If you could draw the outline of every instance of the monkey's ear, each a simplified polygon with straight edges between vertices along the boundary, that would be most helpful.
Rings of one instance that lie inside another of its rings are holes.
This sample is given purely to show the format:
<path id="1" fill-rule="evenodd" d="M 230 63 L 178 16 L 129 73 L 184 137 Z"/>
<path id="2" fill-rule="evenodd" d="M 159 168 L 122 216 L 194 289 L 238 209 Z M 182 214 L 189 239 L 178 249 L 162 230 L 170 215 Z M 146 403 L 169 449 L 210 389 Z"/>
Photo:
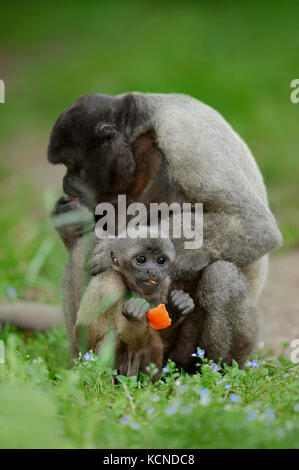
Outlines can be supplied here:
<path id="1" fill-rule="evenodd" d="M 118 259 L 115 251 L 113 250 L 111 250 L 111 256 L 112 262 L 115 267 L 118 267 L 119 265 Z"/>
<path id="2" fill-rule="evenodd" d="M 139 156 L 145 155 L 150 153 L 153 151 L 154 139 L 154 134 L 152 130 L 150 130 L 138 136 L 135 141 L 133 145 L 133 147 L 134 153 L 136 157 Z"/>
<path id="3" fill-rule="evenodd" d="M 98 145 L 103 148 L 103 154 L 101 162 L 102 171 L 106 176 L 106 181 L 109 182 L 109 192 L 118 194 L 122 194 L 122 192 L 127 192 L 130 187 L 134 184 L 136 167 L 134 157 L 130 147 L 122 134 L 115 128 L 113 124 L 102 122 L 98 122 L 95 126 L 95 133 L 99 139 Z"/>
<path id="4" fill-rule="evenodd" d="M 99 137 L 104 138 L 111 138 L 116 136 L 117 135 L 117 131 L 114 126 L 108 123 L 100 123 L 100 122 L 96 124 L 95 128 L 95 132 Z"/>
<path id="5" fill-rule="evenodd" d="M 154 176 L 158 170 L 160 166 L 161 160 L 161 156 L 159 151 L 155 143 L 155 135 L 153 130 L 149 130 L 142 134 L 137 137 L 133 144 L 133 152 L 135 157 L 136 169 L 136 173 L 134 189 L 134 193 L 137 194 L 141 193 L 147 186 Z"/>

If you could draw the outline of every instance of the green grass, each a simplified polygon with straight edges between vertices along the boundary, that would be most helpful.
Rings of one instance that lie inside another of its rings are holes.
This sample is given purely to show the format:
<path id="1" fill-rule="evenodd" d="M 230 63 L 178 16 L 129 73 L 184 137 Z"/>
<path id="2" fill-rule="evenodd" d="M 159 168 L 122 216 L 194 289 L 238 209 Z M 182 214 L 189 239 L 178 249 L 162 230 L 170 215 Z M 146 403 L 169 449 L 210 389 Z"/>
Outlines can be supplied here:
<path id="1" fill-rule="evenodd" d="M 0 336 L 5 339 L 7 364 L 0 364 L 0 447 L 31 447 L 115 448 L 297 448 L 299 435 L 299 399 L 298 395 L 299 377 L 293 364 L 283 359 L 274 362 L 258 360 L 259 367 L 248 366 L 242 371 L 236 366 L 226 369 L 224 373 L 214 372 L 206 359 L 199 373 L 189 376 L 177 371 L 173 363 L 168 364 L 169 369 L 155 385 L 145 376 L 128 378 L 119 376 L 120 385 L 114 385 L 115 372 L 109 366 L 108 354 L 100 359 L 93 356 L 93 360 L 79 359 L 74 369 L 68 370 L 68 357 L 65 333 L 60 329 L 30 337 L 15 333 L 7 326 Z"/>
<path id="2" fill-rule="evenodd" d="M 9 299 L 8 291 L 12 286 L 16 291 L 14 296 L 16 300 L 21 299 L 32 300 L 50 303 L 60 303 L 60 282 L 64 264 L 67 258 L 64 248 L 53 228 L 50 221 L 49 214 L 54 202 L 52 192 L 43 193 L 42 198 L 29 184 L 23 181 L 19 186 L 14 187 L 15 191 L 5 192 L 5 187 L 0 188 L 0 195 L 6 203 L 2 205 L 0 215 L 1 232 L 0 237 L 1 241 L 0 256 L 0 299 Z"/>
<path id="3" fill-rule="evenodd" d="M 6 103 L 0 106 L 0 300 L 23 299 L 60 303 L 60 281 L 66 254 L 47 218 L 56 198 L 49 188 L 38 192 L 30 173 L 30 156 L 35 150 L 36 142 L 42 142 L 45 151 L 39 158 L 45 160 L 47 137 L 56 118 L 78 96 L 94 92 L 114 94 L 132 90 L 159 92 L 181 92 L 190 94 L 218 109 L 249 144 L 263 173 L 268 190 L 271 207 L 278 219 L 287 248 L 299 245 L 298 188 L 299 161 L 298 118 L 299 106 L 290 102 L 290 81 L 298 77 L 299 3 L 294 1 L 211 2 L 145 1 L 82 1 L 22 2 L 18 0 L 1 6 L 0 55 L 0 77 L 6 83 Z M 6 344 L 7 363 L 0 366 L 0 447 L 8 447 L 209 447 L 298 447 L 298 376 L 284 359 L 241 370 L 231 368 L 223 377 L 204 368 L 201 375 L 187 376 L 174 371 L 154 386 L 144 378 L 125 380 L 118 386 L 114 385 L 106 363 L 83 361 L 70 371 L 66 337 L 62 329 L 29 337 L 7 326 L 0 333 Z M 17 150 L 19 166 L 11 161 L 11 147 Z M 199 393 L 201 388 L 210 390 L 206 403 Z M 240 401 L 230 402 L 230 394 L 238 395 Z M 120 422 L 123 417 L 129 419 L 127 424 Z M 23 135 L 27 136 L 25 149 Z"/>

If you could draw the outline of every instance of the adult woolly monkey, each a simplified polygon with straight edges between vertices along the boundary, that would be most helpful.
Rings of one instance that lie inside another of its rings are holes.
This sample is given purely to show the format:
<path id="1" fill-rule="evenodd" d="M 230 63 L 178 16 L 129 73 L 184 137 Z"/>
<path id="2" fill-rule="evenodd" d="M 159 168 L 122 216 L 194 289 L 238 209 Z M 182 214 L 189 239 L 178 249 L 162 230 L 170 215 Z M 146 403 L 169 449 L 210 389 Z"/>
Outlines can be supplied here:
<path id="1" fill-rule="evenodd" d="M 254 346 L 257 330 L 256 302 L 265 282 L 267 270 L 267 253 L 281 244 L 281 236 L 274 218 L 269 209 L 263 180 L 250 150 L 219 113 L 194 98 L 185 95 L 130 93 L 114 97 L 98 94 L 82 97 L 70 106 L 60 117 L 52 130 L 48 155 L 50 162 L 66 164 L 67 170 L 64 182 L 64 193 L 79 198 L 93 210 L 98 202 L 107 201 L 117 204 L 117 194 L 126 194 L 128 203 L 136 201 L 148 204 L 152 202 L 200 202 L 204 204 L 204 243 L 199 249 L 185 250 L 183 239 L 173 239 L 176 253 L 175 283 L 188 292 L 194 300 L 195 308 L 186 321 L 176 328 L 165 349 L 165 354 L 187 369 L 193 367 L 191 354 L 198 345 L 205 349 L 209 357 L 217 361 L 221 357 L 224 362 L 231 363 L 233 357 L 242 366 Z M 81 299 L 71 272 L 81 273 L 85 257 L 70 260 L 64 288 L 66 297 L 70 299 L 66 312 L 69 324 L 74 326 Z M 105 266 L 97 261 L 98 256 L 102 259 L 102 246 L 98 242 L 92 262 L 93 275 L 100 266 L 103 272 L 99 274 L 105 283 Z M 198 327 L 197 339 L 193 344 L 188 326 L 194 328 L 194 319 Z M 73 289 L 77 293 L 76 297 L 69 294 Z"/>

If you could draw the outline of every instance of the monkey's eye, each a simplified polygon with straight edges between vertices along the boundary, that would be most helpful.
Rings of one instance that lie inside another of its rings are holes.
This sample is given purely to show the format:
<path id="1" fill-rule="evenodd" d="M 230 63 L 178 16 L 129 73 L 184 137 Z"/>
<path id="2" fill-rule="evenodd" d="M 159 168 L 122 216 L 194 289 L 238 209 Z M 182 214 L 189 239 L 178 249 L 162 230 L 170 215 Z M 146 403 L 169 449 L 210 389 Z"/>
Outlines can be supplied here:
<path id="1" fill-rule="evenodd" d="M 140 264 L 144 264 L 146 262 L 146 258 L 145 257 L 140 255 L 141 256 L 137 256 L 136 259 L 137 263 Z"/>
<path id="2" fill-rule="evenodd" d="M 166 259 L 162 256 L 157 259 L 157 263 L 161 266 L 165 264 L 166 263 Z"/>
<path id="3" fill-rule="evenodd" d="M 79 166 L 74 162 L 70 162 L 67 166 L 68 170 L 73 171 L 74 171 L 78 170 Z"/>
<path id="4" fill-rule="evenodd" d="M 113 125 L 106 123 L 98 123 L 95 128 L 95 130 L 96 134 L 103 138 L 108 137 L 108 138 L 115 137 L 117 133 L 117 131 Z"/>

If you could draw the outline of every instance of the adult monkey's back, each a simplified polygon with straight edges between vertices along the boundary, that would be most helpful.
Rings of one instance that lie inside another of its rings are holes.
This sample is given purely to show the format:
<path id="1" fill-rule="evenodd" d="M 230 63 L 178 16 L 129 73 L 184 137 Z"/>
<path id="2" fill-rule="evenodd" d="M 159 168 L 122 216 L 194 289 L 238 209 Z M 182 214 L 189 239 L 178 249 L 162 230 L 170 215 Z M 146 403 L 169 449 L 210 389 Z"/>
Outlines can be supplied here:
<path id="1" fill-rule="evenodd" d="M 128 202 L 202 202 L 204 206 L 204 240 L 200 249 L 184 250 L 184 239 L 173 239 L 176 250 L 177 259 L 174 283 L 189 283 L 197 308 L 167 341 L 166 354 L 188 370 L 191 363 L 191 353 L 198 344 L 205 349 L 210 358 L 230 363 L 233 358 L 242 365 L 252 350 L 256 339 L 256 302 L 265 281 L 267 272 L 267 253 L 281 244 L 281 236 L 274 218 L 269 209 L 262 177 L 248 148 L 219 113 L 195 99 L 184 95 L 131 93 L 114 97 L 103 95 L 91 95 L 81 98 L 63 113 L 53 128 L 49 148 L 49 160 L 53 163 L 63 163 L 69 168 L 64 181 L 65 193 L 78 197 L 93 209 L 98 202 L 107 201 L 115 202 L 117 194 L 126 194 Z M 65 283 L 66 298 L 72 299 L 72 306 L 66 312 L 69 334 L 79 308 L 79 300 L 73 301 L 72 291 L 78 296 L 74 271 L 78 273 L 82 267 L 79 257 L 72 252 Z M 106 270 L 101 240 L 96 248 L 92 264 L 94 274 Z M 76 233 L 72 247 L 80 246 L 80 233 Z M 57 213 L 62 208 L 58 202 Z"/>

